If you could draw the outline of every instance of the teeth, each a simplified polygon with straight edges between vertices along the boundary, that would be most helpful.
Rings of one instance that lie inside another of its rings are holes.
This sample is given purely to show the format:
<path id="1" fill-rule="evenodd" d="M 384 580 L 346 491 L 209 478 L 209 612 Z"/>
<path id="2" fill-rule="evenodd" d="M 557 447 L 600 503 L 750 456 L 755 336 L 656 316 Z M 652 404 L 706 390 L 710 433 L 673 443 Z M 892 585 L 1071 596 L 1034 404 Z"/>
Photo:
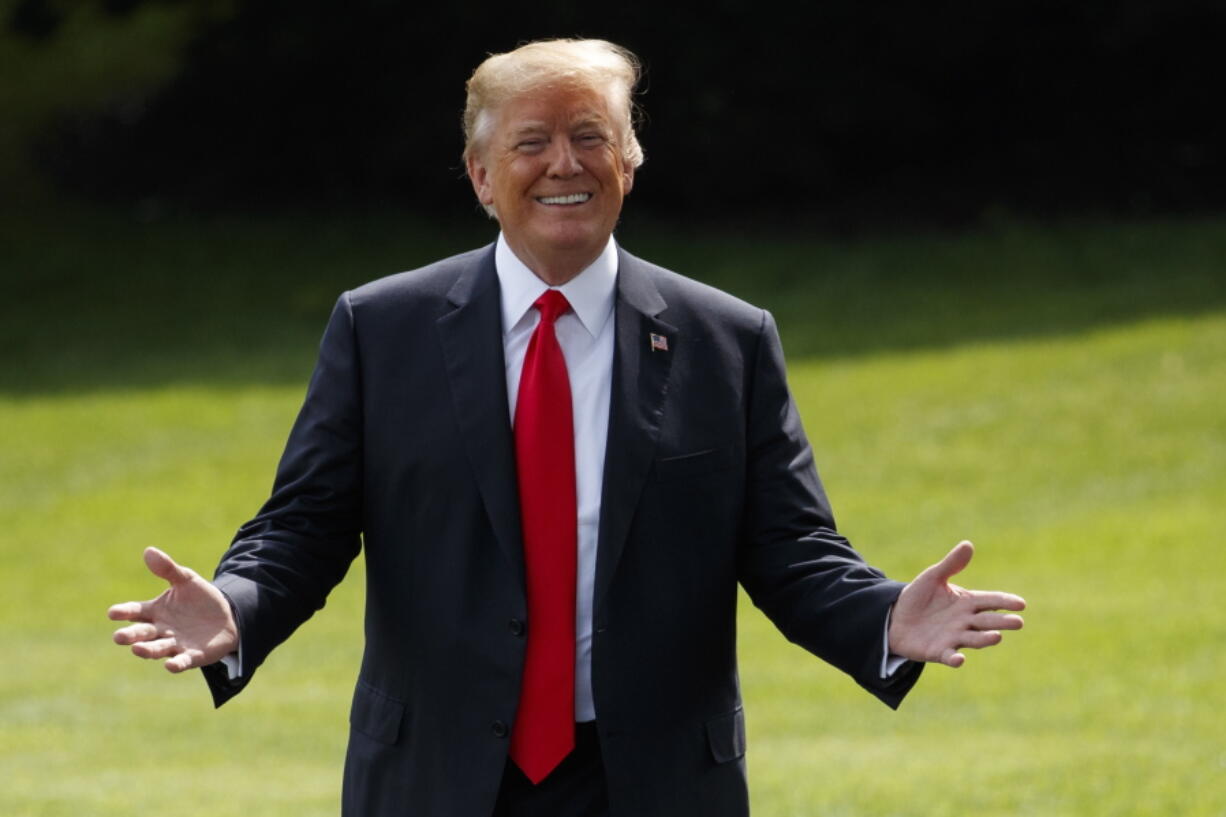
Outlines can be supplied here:
<path id="1" fill-rule="evenodd" d="M 558 205 L 577 204 L 586 202 L 592 197 L 592 193 L 577 193 L 568 195 L 560 196 L 539 197 L 537 200 L 543 204 L 554 205 Z"/>

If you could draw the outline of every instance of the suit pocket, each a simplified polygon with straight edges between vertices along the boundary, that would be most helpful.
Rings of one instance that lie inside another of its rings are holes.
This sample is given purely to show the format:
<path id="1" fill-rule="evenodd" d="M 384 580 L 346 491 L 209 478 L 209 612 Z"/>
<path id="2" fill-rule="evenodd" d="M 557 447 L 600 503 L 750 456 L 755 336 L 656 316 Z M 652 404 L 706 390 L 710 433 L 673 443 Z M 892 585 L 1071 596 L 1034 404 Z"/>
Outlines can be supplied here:
<path id="1" fill-rule="evenodd" d="M 706 726 L 709 745 L 715 761 L 722 764 L 743 758 L 746 750 L 746 741 L 743 709 L 739 707 L 733 711 L 708 720 Z"/>
<path id="2" fill-rule="evenodd" d="M 660 481 L 665 481 L 698 475 L 731 467 L 733 459 L 731 446 L 713 448 L 682 455 L 657 459 L 655 463 L 655 478 Z"/>
<path id="3" fill-rule="evenodd" d="M 350 724 L 353 729 L 376 741 L 387 744 L 394 744 L 398 740 L 406 706 L 403 702 L 386 695 L 363 681 L 359 680 L 354 695 L 350 716 Z"/>

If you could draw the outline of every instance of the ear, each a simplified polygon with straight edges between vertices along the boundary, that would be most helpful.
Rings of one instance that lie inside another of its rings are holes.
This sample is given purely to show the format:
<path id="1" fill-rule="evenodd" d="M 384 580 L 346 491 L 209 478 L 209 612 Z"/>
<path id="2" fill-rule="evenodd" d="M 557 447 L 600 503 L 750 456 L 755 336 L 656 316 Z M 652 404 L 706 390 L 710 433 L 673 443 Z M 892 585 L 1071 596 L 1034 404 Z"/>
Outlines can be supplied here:
<path id="1" fill-rule="evenodd" d="M 633 187 L 635 172 L 635 167 L 629 161 L 623 161 L 623 195 L 629 194 Z"/>
<path id="2" fill-rule="evenodd" d="M 482 158 L 474 152 L 466 160 L 466 170 L 474 189 L 475 194 L 482 205 L 488 206 L 493 203 L 493 191 L 488 170 Z"/>

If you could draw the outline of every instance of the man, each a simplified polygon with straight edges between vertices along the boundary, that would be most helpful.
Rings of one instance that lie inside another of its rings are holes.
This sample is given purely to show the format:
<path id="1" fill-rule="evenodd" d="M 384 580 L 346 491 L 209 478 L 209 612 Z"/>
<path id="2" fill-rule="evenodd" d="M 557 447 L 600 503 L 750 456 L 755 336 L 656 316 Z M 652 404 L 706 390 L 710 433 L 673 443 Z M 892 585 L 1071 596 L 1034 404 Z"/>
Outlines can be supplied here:
<path id="1" fill-rule="evenodd" d="M 735 662 L 735 609 L 738 581 L 787 636 L 846 672 L 887 704 L 896 707 L 928 660 L 960 666 L 962 647 L 989 647 L 1022 619 L 992 611 L 1024 607 L 1015 595 L 964 591 L 947 582 L 972 556 L 967 542 L 905 587 L 866 565 L 837 532 L 787 387 L 778 336 L 768 313 L 627 254 L 610 237 L 642 156 L 630 119 L 637 68 L 630 53 L 604 41 L 548 41 L 489 58 L 468 81 L 465 160 L 474 191 L 502 228 L 497 244 L 361 287 L 340 297 L 321 344 L 319 361 L 266 505 L 237 535 L 211 584 L 152 548 L 145 561 L 171 588 L 152 602 L 116 604 L 110 617 L 135 622 L 115 634 L 139 656 L 164 659 L 172 673 L 202 666 L 218 706 L 246 686 L 267 654 L 320 606 L 365 542 L 367 570 L 366 650 L 353 702 L 343 797 L 346 815 L 744 815 L 747 811 L 744 728 Z"/>

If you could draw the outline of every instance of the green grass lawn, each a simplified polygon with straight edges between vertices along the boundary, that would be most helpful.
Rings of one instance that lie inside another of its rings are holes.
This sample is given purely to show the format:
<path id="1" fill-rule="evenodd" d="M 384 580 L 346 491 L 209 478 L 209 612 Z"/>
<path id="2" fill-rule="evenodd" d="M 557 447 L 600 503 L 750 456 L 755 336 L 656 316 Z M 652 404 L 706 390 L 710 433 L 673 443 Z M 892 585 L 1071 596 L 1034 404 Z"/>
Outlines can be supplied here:
<path id="1" fill-rule="evenodd" d="M 956 671 L 933 666 L 899 712 L 889 712 L 845 678 L 790 645 L 747 603 L 741 615 L 741 650 L 750 744 L 748 761 L 756 815 L 1226 815 L 1226 619 L 1226 554 L 1226 219 L 1183 223 L 999 225 L 971 234 L 836 242 L 732 232 L 683 234 L 633 225 L 622 236 L 631 250 L 744 295 L 776 312 L 789 354 L 792 383 L 842 528 L 883 570 L 907 579 L 965 536 L 980 547 L 966 584 L 1015 591 L 1029 599 L 1026 629 Z M 266 494 L 329 307 L 340 289 L 484 241 L 480 219 L 462 230 L 435 229 L 390 214 L 136 222 L 118 214 L 65 210 L 56 216 L 7 214 L 0 232 L 0 576 L 0 644 L 9 664 L 0 681 L 0 815 L 336 814 L 350 693 L 361 651 L 361 582 L 351 575 L 324 610 L 272 657 L 248 692 L 216 713 L 197 674 L 176 678 L 109 643 L 108 604 L 159 592 L 139 561 L 142 547 L 157 544 L 205 573 Z"/>

